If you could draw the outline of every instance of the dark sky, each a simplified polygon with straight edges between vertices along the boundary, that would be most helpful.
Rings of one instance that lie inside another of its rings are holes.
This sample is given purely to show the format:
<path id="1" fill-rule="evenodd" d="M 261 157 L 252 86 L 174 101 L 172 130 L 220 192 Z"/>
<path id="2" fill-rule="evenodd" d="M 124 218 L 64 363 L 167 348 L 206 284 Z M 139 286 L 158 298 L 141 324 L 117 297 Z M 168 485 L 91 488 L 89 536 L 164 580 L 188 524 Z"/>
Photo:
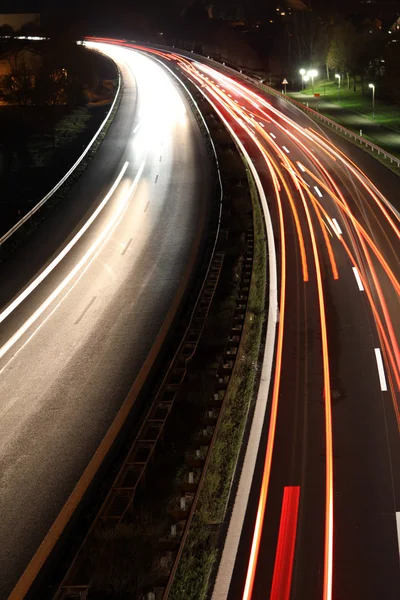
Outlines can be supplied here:
<path id="1" fill-rule="evenodd" d="M 185 7 L 198 0 L 0 0 L 0 12 L 40 12 L 44 9 L 63 14 L 74 12 L 91 12 L 94 17 L 97 11 L 104 14 L 109 11 L 115 13 L 118 8 L 124 11 L 139 12 L 143 11 L 150 15 L 170 15 L 179 12 Z M 368 5 L 362 4 L 360 0 L 233 0 L 202 0 L 206 4 L 212 4 L 243 5 L 248 14 L 255 16 L 269 10 L 274 10 L 276 6 L 284 6 L 288 4 L 294 6 L 300 4 L 310 5 L 315 10 L 321 9 L 338 12 L 343 10 L 347 12 L 358 11 L 362 6 L 378 10 L 385 5 L 390 4 L 394 6 L 398 5 L 400 11 L 400 0 L 374 0 Z"/>

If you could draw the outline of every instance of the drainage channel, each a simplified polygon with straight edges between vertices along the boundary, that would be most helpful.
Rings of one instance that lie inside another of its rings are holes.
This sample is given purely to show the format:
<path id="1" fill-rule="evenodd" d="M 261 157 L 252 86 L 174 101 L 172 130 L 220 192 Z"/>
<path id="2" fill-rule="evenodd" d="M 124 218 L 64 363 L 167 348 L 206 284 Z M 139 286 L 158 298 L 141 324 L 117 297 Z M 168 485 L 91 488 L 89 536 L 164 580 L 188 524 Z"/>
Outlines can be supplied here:
<path id="1" fill-rule="evenodd" d="M 162 557 L 164 564 L 172 564 L 170 573 L 165 583 L 149 591 L 147 595 L 147 600 L 167 600 L 173 584 L 175 575 L 182 555 L 185 550 L 185 544 L 196 509 L 215 441 L 217 437 L 220 423 L 224 408 L 224 401 L 235 363 L 240 343 L 245 320 L 252 273 L 254 246 L 254 232 L 252 222 L 246 231 L 246 244 L 247 250 L 244 256 L 241 279 L 238 291 L 235 311 L 231 330 L 227 345 L 215 375 L 214 389 L 207 401 L 207 406 L 200 425 L 201 431 L 194 457 L 187 456 L 186 464 L 188 471 L 188 481 L 182 484 L 180 488 L 180 509 L 174 512 L 173 516 L 175 520 L 171 527 L 168 537 L 163 540 L 165 548 Z"/>

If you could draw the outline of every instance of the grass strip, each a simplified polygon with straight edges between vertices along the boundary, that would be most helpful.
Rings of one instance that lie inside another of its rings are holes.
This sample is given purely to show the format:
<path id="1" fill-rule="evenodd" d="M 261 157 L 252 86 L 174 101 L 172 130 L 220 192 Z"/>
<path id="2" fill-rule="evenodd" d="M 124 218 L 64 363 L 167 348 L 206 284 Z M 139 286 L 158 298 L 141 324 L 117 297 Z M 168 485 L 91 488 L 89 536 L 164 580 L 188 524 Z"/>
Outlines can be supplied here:
<path id="1" fill-rule="evenodd" d="M 169 596 L 169 600 L 200 600 L 206 598 L 211 572 L 219 557 L 212 534 L 213 526 L 222 524 L 224 518 L 249 410 L 255 401 L 257 389 L 257 373 L 265 314 L 267 258 L 263 215 L 254 181 L 250 172 L 246 168 L 251 195 L 253 211 L 254 245 L 253 268 L 246 317 L 237 359 L 226 394 L 220 427 L 199 499 L 198 509 L 195 513 L 182 557 Z"/>

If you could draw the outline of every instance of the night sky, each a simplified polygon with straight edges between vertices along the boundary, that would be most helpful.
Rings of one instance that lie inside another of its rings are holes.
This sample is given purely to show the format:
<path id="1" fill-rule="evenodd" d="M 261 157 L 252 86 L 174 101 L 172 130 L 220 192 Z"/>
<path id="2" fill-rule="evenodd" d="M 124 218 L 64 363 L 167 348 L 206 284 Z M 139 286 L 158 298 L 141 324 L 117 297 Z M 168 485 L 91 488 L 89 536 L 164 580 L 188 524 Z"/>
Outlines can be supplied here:
<path id="1" fill-rule="evenodd" d="M 378 0 L 367 5 L 359 0 L 337 0 L 333 3 L 323 0 L 134 0 L 0 0 L 0 12 L 40 12 L 42 24 L 59 22 L 84 33 L 122 35 L 128 30 L 135 34 L 135 26 L 138 33 L 172 29 L 179 27 L 179 17 L 185 14 L 185 9 L 196 4 L 211 5 L 243 6 L 246 16 L 253 20 L 269 18 L 271 13 L 279 6 L 283 8 L 289 4 L 294 8 L 311 7 L 315 12 L 319 12 L 323 17 L 340 13 L 357 13 L 361 10 L 370 10 L 378 12 L 384 7 L 400 5 L 400 0 Z"/>
<path id="2" fill-rule="evenodd" d="M 152 10 L 165 11 L 170 7 L 179 9 L 192 4 L 197 0 L 117 0 L 97 2 L 89 0 L 0 0 L 0 12 L 33 12 L 45 9 L 66 11 L 72 6 L 94 6 L 101 7 L 130 6 L 133 10 L 146 8 Z M 291 4 L 293 7 L 302 3 L 316 9 L 327 4 L 326 0 L 246 0 L 245 2 L 238 0 L 214 0 L 213 4 L 242 5 L 252 12 L 256 10 L 261 12 L 280 5 Z M 353 8 L 360 6 L 360 0 L 335 0 L 335 8 L 341 5 Z"/>

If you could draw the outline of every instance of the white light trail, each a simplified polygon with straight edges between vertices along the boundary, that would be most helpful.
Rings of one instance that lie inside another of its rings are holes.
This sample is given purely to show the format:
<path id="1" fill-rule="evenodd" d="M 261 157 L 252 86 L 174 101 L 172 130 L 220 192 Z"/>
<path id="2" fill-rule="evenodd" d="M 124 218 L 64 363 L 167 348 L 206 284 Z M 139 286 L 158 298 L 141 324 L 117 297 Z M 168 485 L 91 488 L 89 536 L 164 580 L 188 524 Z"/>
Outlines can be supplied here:
<path id="1" fill-rule="evenodd" d="M 75 245 L 87 230 L 106 205 L 120 182 L 130 162 L 126 161 L 117 178 L 104 199 L 78 232 L 59 254 L 57 256 L 27 288 L 20 294 L 15 299 L 9 306 L 0 313 L 0 323 L 2 323 L 38 286 L 54 269 Z"/>
<path id="2" fill-rule="evenodd" d="M 22 336 L 37 320 L 43 313 L 60 294 L 72 279 L 77 275 L 80 270 L 88 261 L 106 239 L 108 235 L 118 220 L 128 201 L 136 187 L 144 169 L 145 161 L 143 161 L 135 178 L 118 210 L 89 249 L 65 278 L 32 315 L 25 322 L 17 331 L 0 349 L 0 359 L 7 353 Z"/>

